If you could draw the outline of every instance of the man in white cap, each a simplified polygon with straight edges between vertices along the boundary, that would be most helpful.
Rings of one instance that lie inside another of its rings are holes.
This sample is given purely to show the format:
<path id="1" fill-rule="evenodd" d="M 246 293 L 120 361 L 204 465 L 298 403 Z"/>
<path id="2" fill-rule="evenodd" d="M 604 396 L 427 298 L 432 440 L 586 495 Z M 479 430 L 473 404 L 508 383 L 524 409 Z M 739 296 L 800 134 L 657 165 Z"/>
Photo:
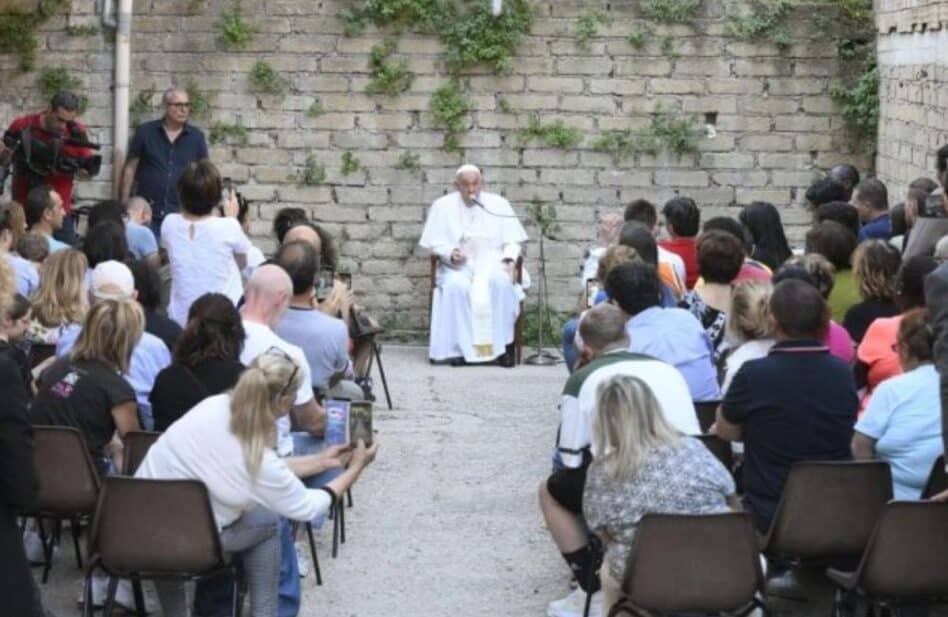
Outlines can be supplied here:
<path id="1" fill-rule="evenodd" d="M 440 262 L 432 306 L 429 358 L 434 362 L 449 361 L 455 366 L 467 363 L 482 363 L 499 360 L 502 366 L 513 366 L 514 327 L 519 311 L 524 289 L 512 279 L 513 268 L 527 235 L 508 201 L 499 195 L 482 191 L 483 179 L 481 171 L 475 165 L 465 164 L 457 170 L 455 178 L 456 191 L 436 200 L 431 206 L 419 244 L 439 257 Z"/>
<path id="2" fill-rule="evenodd" d="M 171 356 L 167 346 L 159 337 L 144 331 L 132 353 L 128 373 L 124 376 L 136 393 L 140 423 L 145 430 L 152 430 L 154 423 L 149 396 L 157 374 L 171 363 Z M 132 271 L 124 264 L 113 259 L 98 264 L 92 271 L 89 280 L 89 302 L 93 305 L 100 301 L 112 299 L 133 299 L 137 298 Z M 63 357 L 71 350 L 81 330 L 80 325 L 70 325 L 63 330 L 57 343 L 56 356 Z"/>

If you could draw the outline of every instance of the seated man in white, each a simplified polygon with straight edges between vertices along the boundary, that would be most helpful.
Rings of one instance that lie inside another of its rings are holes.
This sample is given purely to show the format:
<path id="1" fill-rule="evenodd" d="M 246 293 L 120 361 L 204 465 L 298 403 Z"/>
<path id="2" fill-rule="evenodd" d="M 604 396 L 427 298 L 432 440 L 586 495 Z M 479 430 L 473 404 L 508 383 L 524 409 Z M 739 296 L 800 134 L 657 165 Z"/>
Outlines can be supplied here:
<path id="1" fill-rule="evenodd" d="M 499 359 L 503 366 L 513 366 L 514 328 L 520 309 L 524 289 L 513 280 L 514 265 L 520 254 L 520 244 L 528 238 L 507 200 L 498 195 L 482 191 L 483 179 L 480 170 L 472 165 L 464 165 L 456 172 L 455 183 L 457 190 L 435 201 L 431 206 L 419 244 L 440 258 L 432 305 L 429 357 L 433 362 L 450 360 L 452 365 L 489 362 Z"/>

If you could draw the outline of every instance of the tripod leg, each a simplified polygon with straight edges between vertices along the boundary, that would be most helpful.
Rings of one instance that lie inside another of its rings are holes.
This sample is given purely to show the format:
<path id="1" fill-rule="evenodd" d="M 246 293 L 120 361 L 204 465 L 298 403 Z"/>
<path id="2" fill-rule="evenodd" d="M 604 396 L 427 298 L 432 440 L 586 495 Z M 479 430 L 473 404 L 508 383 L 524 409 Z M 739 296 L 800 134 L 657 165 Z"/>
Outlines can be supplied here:
<path id="1" fill-rule="evenodd" d="M 373 349 L 373 355 L 375 356 L 378 369 L 380 374 L 387 403 L 389 410 L 393 410 L 393 407 L 389 389 L 382 362 L 380 352 L 380 346 L 374 339 L 372 343 Z"/>

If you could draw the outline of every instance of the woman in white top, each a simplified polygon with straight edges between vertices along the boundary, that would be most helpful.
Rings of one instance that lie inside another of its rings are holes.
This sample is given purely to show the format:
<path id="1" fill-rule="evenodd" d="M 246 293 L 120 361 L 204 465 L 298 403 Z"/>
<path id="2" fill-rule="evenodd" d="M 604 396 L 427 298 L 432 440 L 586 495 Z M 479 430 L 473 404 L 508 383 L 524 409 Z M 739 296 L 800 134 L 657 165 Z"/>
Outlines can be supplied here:
<path id="1" fill-rule="evenodd" d="M 375 456 L 377 444 L 367 449 L 361 441 L 352 451 L 348 469 L 321 489 L 307 489 L 299 479 L 342 465 L 338 449 L 329 449 L 328 453 L 282 459 L 275 452 L 275 420 L 289 413 L 302 377 L 301 369 L 285 353 L 275 348 L 258 356 L 243 373 L 233 391 L 205 399 L 170 427 L 149 451 L 136 474 L 140 478 L 201 480 L 207 486 L 223 549 L 241 555 L 248 584 L 252 616 L 257 617 L 277 617 L 280 558 L 279 516 L 305 522 L 328 512 L 337 498 L 349 488 Z M 156 583 L 165 617 L 183 617 L 189 614 L 184 584 L 179 582 Z"/>
<path id="2" fill-rule="evenodd" d="M 215 216 L 215 207 L 221 202 L 222 186 L 221 178 L 215 166 L 206 159 L 188 165 L 177 184 L 181 212 L 166 216 L 161 226 L 161 246 L 167 251 L 172 277 L 171 294 L 168 310 L 169 316 L 183 327 L 186 323 L 188 310 L 195 299 L 206 293 L 221 293 L 227 296 L 236 304 L 242 293 L 240 273 L 246 266 L 250 243 L 236 218 L 238 205 L 234 193 L 224 206 L 225 217 Z"/>

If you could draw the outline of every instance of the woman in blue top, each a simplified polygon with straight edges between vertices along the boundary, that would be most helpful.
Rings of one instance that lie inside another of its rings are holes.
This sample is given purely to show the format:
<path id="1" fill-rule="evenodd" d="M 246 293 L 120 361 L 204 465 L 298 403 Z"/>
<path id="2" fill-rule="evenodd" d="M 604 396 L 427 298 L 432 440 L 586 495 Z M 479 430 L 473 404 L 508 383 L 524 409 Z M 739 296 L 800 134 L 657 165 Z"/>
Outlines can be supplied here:
<path id="1" fill-rule="evenodd" d="M 928 322 L 927 309 L 915 309 L 905 314 L 900 324 L 895 346 L 904 374 L 885 380 L 877 387 L 865 412 L 856 424 L 852 445 L 853 456 L 857 459 L 880 459 L 889 463 L 892 470 L 894 498 L 901 500 L 915 500 L 919 499 L 935 460 L 943 451 L 939 388 L 939 378 L 933 363 L 933 332 Z"/>

